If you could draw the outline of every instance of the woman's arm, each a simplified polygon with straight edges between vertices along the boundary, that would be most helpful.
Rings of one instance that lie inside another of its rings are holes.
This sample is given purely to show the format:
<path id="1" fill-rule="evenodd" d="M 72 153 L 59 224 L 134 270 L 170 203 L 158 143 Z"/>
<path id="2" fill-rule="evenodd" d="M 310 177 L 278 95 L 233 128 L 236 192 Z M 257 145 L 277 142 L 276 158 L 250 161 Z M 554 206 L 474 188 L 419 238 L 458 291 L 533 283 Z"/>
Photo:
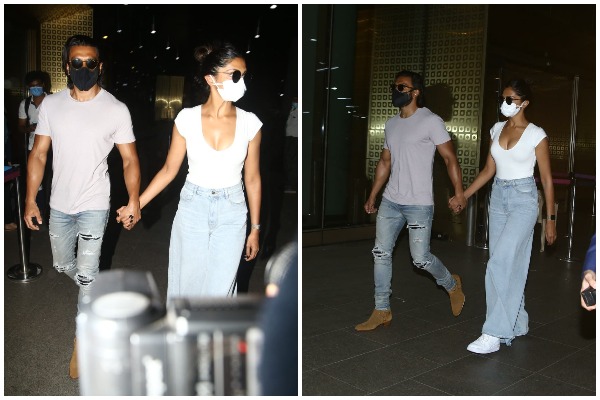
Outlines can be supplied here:
<path id="1" fill-rule="evenodd" d="M 253 139 L 249 142 L 248 151 L 244 165 L 244 181 L 249 207 L 250 220 L 252 225 L 260 225 L 261 191 L 260 160 L 260 151 L 261 133 L 260 129 Z M 259 250 L 259 229 L 250 229 L 250 233 L 247 240 L 246 247 L 246 260 L 251 260 L 255 258 Z"/>
<path id="2" fill-rule="evenodd" d="M 178 131 L 176 126 L 174 126 L 169 150 L 165 164 L 158 172 L 144 191 L 139 197 L 140 211 L 165 188 L 176 176 L 181 166 L 186 154 L 186 141 Z M 117 212 L 117 222 L 123 222 L 126 229 L 129 216 L 124 213 L 125 207 L 121 207 Z"/>
<path id="3" fill-rule="evenodd" d="M 556 215 L 553 183 L 551 171 L 549 149 L 548 138 L 546 137 L 535 147 L 535 153 L 540 174 L 540 178 L 543 188 L 545 199 L 547 215 Z M 546 222 L 546 229 L 545 234 L 548 244 L 553 244 L 557 237 L 556 228 L 556 221 L 548 218 Z"/>

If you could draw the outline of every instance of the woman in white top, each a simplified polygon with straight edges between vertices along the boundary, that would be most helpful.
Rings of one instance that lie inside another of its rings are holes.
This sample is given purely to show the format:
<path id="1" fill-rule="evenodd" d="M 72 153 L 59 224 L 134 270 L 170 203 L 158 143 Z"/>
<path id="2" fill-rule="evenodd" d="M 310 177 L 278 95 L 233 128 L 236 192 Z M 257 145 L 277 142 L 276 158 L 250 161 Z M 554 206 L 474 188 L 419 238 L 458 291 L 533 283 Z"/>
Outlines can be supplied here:
<path id="1" fill-rule="evenodd" d="M 199 106 L 184 109 L 176 116 L 169 152 L 165 163 L 140 197 L 140 207 L 144 207 L 176 177 L 187 151 L 189 168 L 172 228 L 169 255 L 167 301 L 177 297 L 233 296 L 238 265 L 242 256 L 247 260 L 254 259 L 259 251 L 259 241 L 261 194 L 261 179 L 259 169 L 259 156 L 262 122 L 253 114 L 236 107 L 233 103 L 242 97 L 246 89 L 244 82 L 246 63 L 241 53 L 227 42 L 197 47 L 195 57 L 200 64 L 198 80 L 206 100 Z M 126 214 L 117 218 L 128 230 L 132 227 Z M 246 225 L 248 208 L 252 227 L 246 239 Z M 244 188 L 248 199 L 248 206 L 245 201 Z"/>
<path id="2" fill-rule="evenodd" d="M 525 335 L 528 331 L 528 315 L 524 308 L 524 292 L 530 260 L 534 228 L 538 215 L 537 187 L 532 173 L 537 160 L 548 213 L 545 235 L 548 243 L 553 244 L 556 238 L 553 182 L 551 172 L 548 139 L 543 129 L 526 120 L 525 111 L 530 102 L 531 92 L 526 82 L 520 79 L 507 82 L 502 94 L 501 113 L 509 119 L 495 124 L 491 130 L 491 145 L 485 166 L 464 193 L 467 199 L 494 177 L 489 210 L 489 244 L 490 258 L 487 264 L 485 280 L 487 312 L 481 336 L 466 348 L 470 351 L 481 354 L 498 351 L 502 342 L 509 346 L 515 337 Z M 461 212 L 458 203 L 452 197 L 448 205 L 454 212 Z"/>

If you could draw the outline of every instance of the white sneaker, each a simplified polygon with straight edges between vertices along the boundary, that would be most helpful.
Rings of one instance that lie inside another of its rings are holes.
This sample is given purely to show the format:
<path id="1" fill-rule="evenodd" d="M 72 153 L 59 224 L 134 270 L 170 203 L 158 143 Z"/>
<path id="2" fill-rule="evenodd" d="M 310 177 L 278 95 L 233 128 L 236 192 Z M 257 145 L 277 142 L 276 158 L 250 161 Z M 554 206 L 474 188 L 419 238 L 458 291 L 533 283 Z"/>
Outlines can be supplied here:
<path id="1" fill-rule="evenodd" d="M 486 354 L 498 351 L 500 347 L 500 338 L 499 338 L 485 334 L 482 334 L 478 339 L 470 344 L 467 348 L 469 351 L 480 354 Z"/>

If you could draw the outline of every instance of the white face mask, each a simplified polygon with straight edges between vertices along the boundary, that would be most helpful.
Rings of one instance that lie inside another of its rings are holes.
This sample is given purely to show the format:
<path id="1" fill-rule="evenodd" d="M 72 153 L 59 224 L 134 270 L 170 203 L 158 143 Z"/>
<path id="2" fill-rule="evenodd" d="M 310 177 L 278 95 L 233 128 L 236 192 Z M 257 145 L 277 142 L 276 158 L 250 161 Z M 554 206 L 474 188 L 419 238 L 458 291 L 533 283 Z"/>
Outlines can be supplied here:
<path id="1" fill-rule="evenodd" d="M 520 110 L 522 106 L 515 106 L 517 105 L 513 101 L 510 105 L 504 100 L 501 105 L 501 109 L 500 110 L 503 115 L 510 118 L 511 117 L 515 116 Z"/>
<path id="2" fill-rule="evenodd" d="M 233 80 L 227 80 L 221 83 L 217 83 L 213 76 L 211 75 L 213 81 L 215 86 L 217 86 L 217 90 L 221 96 L 224 101 L 228 101 L 235 102 L 239 100 L 245 94 L 246 88 L 243 77 L 236 83 L 233 82 Z M 219 86 L 220 84 L 222 87 L 221 89 Z"/>

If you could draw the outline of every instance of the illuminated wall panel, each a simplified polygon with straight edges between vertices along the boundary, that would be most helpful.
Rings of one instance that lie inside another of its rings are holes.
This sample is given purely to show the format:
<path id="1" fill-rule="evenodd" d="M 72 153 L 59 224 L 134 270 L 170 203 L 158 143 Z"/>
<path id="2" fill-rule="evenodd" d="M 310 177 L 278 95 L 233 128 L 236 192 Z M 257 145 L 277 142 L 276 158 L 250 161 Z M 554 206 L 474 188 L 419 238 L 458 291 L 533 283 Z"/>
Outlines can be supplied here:
<path id="1" fill-rule="evenodd" d="M 41 68 L 50 75 L 52 86 L 52 92 L 56 92 L 66 88 L 66 77 L 62 69 L 62 49 L 66 40 L 71 36 L 77 34 L 81 34 L 93 37 L 93 12 L 92 9 L 72 14 L 60 18 L 41 23 Z"/>
<path id="2" fill-rule="evenodd" d="M 383 145 L 385 122 L 399 111 L 392 106 L 389 84 L 393 82 L 395 73 L 403 69 L 411 70 L 422 74 L 426 84 L 425 96 L 426 106 L 443 118 L 456 147 L 457 157 L 462 169 L 463 183 L 468 184 L 476 177 L 479 163 L 479 151 L 484 69 L 487 11 L 485 5 L 440 5 L 430 6 L 416 5 L 375 7 L 375 34 L 372 59 L 372 84 L 370 92 L 369 133 L 367 148 L 367 176 L 372 178 Z"/>

